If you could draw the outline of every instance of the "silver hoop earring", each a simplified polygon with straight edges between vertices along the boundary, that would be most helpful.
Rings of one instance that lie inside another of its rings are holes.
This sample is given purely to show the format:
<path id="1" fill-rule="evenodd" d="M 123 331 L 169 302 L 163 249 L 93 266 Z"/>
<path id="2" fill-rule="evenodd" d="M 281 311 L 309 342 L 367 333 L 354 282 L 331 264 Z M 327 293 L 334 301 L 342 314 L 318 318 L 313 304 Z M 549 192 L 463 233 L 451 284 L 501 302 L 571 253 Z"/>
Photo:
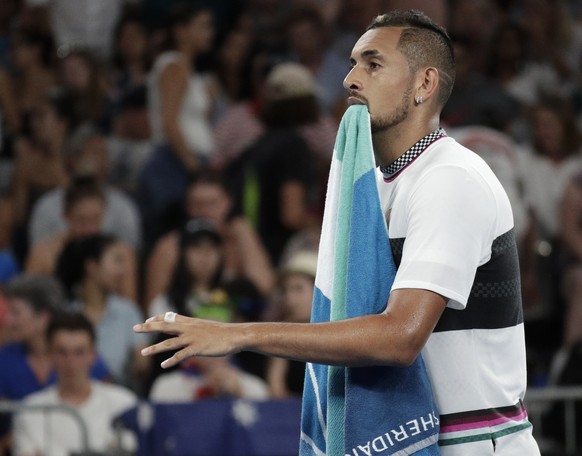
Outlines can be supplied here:
<path id="1" fill-rule="evenodd" d="M 419 96 L 415 97 L 415 99 L 416 103 L 420 105 L 421 104 L 423 103 L 423 98 L 422 96 Z"/>

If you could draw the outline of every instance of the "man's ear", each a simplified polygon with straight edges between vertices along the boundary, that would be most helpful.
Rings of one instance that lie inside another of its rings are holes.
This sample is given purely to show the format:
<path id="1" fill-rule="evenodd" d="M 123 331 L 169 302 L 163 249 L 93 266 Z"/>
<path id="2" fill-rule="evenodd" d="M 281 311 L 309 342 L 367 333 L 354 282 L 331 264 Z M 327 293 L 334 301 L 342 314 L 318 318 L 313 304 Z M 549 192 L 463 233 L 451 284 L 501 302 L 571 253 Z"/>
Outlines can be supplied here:
<path id="1" fill-rule="evenodd" d="M 420 97 L 425 102 L 436 96 L 437 96 L 440 84 L 439 73 L 435 67 L 427 67 L 417 73 L 414 96 L 415 98 Z"/>

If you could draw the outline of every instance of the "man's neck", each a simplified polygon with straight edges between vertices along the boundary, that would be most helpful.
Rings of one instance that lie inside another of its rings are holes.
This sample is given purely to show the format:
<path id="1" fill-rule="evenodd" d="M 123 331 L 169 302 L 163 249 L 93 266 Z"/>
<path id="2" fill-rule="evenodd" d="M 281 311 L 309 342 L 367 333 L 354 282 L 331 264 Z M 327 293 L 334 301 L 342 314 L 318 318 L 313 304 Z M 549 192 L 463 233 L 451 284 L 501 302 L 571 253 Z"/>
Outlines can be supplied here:
<path id="1" fill-rule="evenodd" d="M 60 399 L 65 403 L 73 406 L 77 406 L 81 405 L 87 401 L 91 394 L 92 388 L 91 382 L 89 378 L 81 378 L 83 379 L 59 380 L 57 388 Z"/>
<path id="2" fill-rule="evenodd" d="M 378 166 L 385 166 L 394 162 L 415 144 L 424 137 L 439 127 L 439 122 L 438 117 L 429 122 L 423 122 L 420 124 L 408 124 L 404 126 L 398 126 L 379 132 L 374 133 L 372 136 L 373 145 Z"/>

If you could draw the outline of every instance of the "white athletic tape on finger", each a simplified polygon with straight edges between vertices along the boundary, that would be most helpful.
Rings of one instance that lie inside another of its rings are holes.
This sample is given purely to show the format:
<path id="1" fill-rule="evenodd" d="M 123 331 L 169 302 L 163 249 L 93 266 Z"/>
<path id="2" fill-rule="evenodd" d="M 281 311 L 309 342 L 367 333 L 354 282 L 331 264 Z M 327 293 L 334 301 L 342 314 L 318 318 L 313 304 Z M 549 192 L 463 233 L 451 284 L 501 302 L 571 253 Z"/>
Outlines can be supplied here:
<path id="1" fill-rule="evenodd" d="M 168 311 L 164 315 L 164 321 L 167 322 L 173 323 L 176 319 L 177 313 Z"/>

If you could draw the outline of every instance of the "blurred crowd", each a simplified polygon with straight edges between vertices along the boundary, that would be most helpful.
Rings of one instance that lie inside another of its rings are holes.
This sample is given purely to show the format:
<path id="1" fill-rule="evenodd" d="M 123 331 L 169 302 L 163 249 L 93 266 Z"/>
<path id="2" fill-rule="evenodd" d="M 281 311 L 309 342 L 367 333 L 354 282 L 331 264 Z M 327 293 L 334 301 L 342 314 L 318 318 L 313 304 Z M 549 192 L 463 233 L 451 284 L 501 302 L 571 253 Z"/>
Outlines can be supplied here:
<path id="1" fill-rule="evenodd" d="M 512 202 L 520 253 L 530 386 L 582 382 L 582 292 L 582 6 L 575 0 L 207 0 L 1 0 L 0 5 L 0 398 L 24 400 L 48 385 L 61 384 L 53 346 L 58 338 L 45 339 L 47 329 L 66 314 L 83 314 L 95 330 L 94 355 L 83 369 L 88 379 L 122 386 L 137 398 L 174 402 L 227 395 L 257 399 L 300 396 L 304 365 L 246 353 L 222 361 L 193 359 L 168 373 L 159 368 L 160 359 L 143 358 L 138 351 L 152 341 L 131 331 L 132 325 L 167 310 L 222 321 L 309 320 L 328 170 L 339 122 L 347 106 L 343 80 L 348 71 L 351 48 L 374 16 L 394 8 L 420 8 L 448 29 L 458 58 L 455 88 L 441 118 L 446 132 L 483 157 L 497 174 Z M 5 448 L 11 446 L 10 423 L 0 423 Z M 13 439 L 27 449 L 33 445 L 16 431 Z"/>

